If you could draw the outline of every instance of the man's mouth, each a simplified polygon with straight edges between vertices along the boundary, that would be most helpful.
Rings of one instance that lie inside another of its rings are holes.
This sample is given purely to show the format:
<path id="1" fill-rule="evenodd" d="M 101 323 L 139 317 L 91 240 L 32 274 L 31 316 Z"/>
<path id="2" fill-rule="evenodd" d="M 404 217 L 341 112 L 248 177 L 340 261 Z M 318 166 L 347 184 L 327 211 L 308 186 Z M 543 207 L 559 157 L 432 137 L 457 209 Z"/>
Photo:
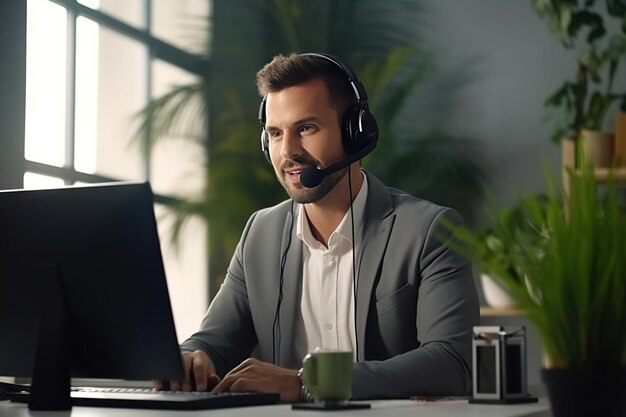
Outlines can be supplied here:
<path id="1" fill-rule="evenodd" d="M 284 171 L 286 175 L 286 177 L 290 182 L 295 183 L 300 183 L 300 175 L 302 171 L 306 167 L 301 167 L 295 168 L 291 167 L 293 168 L 285 169 Z"/>
<path id="2" fill-rule="evenodd" d="M 301 170 L 299 169 L 295 170 L 295 169 L 293 170 L 285 171 L 288 176 L 288 177 L 296 179 L 297 178 L 299 178 L 300 173 L 301 175 Z"/>
<path id="3" fill-rule="evenodd" d="M 283 164 L 282 169 L 284 174 L 284 178 L 293 184 L 300 184 L 301 173 L 308 168 L 316 166 L 315 162 L 311 161 L 290 161 Z"/>

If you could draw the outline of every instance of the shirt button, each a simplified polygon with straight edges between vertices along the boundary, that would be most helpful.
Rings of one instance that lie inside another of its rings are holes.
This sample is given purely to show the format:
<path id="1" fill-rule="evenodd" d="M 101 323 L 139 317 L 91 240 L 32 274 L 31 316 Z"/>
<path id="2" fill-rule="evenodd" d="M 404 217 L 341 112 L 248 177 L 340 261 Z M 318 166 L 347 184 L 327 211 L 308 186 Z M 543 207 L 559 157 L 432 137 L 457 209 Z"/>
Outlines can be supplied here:
<path id="1" fill-rule="evenodd" d="M 331 331 L 333 329 L 333 325 L 329 323 L 326 323 L 325 326 L 324 326 L 327 331 Z"/>

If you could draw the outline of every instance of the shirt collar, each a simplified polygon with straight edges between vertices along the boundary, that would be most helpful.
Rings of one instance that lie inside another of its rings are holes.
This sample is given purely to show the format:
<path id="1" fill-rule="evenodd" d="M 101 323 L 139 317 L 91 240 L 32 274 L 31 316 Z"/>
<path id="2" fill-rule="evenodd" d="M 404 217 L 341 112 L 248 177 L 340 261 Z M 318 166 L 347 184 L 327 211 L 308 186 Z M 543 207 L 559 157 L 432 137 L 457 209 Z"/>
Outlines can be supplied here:
<path id="1" fill-rule="evenodd" d="M 363 183 L 357 195 L 352 204 L 352 208 L 354 216 L 355 234 L 355 238 L 359 238 L 362 227 L 368 191 L 368 183 L 367 176 L 360 170 L 363 179 Z M 303 205 L 299 204 L 298 208 L 296 228 L 296 236 L 304 242 L 309 248 L 314 249 L 322 247 L 321 243 L 316 240 L 312 234 L 306 213 L 303 209 Z M 329 247 L 337 239 L 332 237 L 336 234 L 350 242 L 352 241 L 350 210 L 349 207 L 342 220 L 329 239 Z"/>

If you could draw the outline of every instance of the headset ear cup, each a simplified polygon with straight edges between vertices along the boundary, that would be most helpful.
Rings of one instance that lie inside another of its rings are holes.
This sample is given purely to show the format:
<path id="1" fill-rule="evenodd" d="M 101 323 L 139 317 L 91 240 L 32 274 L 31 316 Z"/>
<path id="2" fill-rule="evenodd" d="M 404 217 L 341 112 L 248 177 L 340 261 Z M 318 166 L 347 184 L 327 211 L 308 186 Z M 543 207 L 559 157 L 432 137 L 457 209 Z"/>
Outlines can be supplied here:
<path id="1" fill-rule="evenodd" d="M 261 149 L 267 161 L 271 164 L 273 164 L 272 163 L 269 151 L 269 139 L 266 131 L 262 129 L 260 138 L 261 142 Z"/>
<path id="2" fill-rule="evenodd" d="M 358 126 L 358 105 L 353 105 L 346 110 L 343 117 L 343 126 L 342 124 L 343 131 L 342 140 L 343 144 L 343 148 L 346 154 L 350 155 L 354 154 L 357 150 L 357 146 L 356 137 Z"/>
<path id="3" fill-rule="evenodd" d="M 378 139 L 378 127 L 374 117 L 366 106 L 362 105 L 354 105 L 346 111 L 343 122 L 343 144 L 346 154 L 351 155 L 356 153 L 365 148 Z"/>
<path id="4" fill-rule="evenodd" d="M 261 145 L 261 149 L 264 154 L 267 161 L 272 164 L 270 155 L 269 150 L 269 138 L 267 133 L 265 129 L 266 115 L 265 116 L 266 111 L 265 109 L 267 96 L 264 96 L 261 101 L 259 108 L 258 119 L 261 126 L 261 133 L 260 137 Z"/>

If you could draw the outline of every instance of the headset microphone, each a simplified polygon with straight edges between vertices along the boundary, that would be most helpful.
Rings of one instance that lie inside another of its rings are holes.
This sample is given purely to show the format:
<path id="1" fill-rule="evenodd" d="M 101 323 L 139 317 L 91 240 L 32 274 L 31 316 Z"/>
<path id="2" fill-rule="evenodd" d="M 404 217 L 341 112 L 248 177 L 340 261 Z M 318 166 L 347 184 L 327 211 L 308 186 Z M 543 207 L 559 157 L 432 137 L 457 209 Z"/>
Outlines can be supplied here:
<path id="1" fill-rule="evenodd" d="M 354 154 L 350 155 L 346 158 L 328 167 L 321 169 L 314 167 L 307 168 L 301 171 L 300 178 L 301 184 L 307 188 L 314 188 L 321 184 L 324 179 L 329 175 L 334 173 L 361 159 L 372 151 L 376 146 L 377 142 L 375 140 L 365 148 Z"/>

